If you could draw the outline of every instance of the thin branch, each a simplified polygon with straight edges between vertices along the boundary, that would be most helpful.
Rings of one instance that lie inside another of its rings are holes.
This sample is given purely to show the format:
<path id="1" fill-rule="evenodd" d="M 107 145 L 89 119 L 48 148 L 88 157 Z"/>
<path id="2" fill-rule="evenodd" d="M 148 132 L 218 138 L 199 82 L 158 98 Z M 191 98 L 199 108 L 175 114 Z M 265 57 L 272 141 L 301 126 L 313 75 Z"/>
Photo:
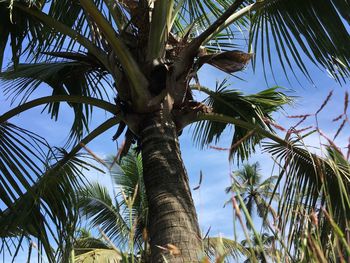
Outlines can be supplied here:
<path id="1" fill-rule="evenodd" d="M 95 154 L 92 150 L 87 147 L 84 143 L 80 142 L 80 144 L 82 147 L 83 148 L 98 162 L 105 166 L 107 169 L 108 167 L 105 161 Z"/>

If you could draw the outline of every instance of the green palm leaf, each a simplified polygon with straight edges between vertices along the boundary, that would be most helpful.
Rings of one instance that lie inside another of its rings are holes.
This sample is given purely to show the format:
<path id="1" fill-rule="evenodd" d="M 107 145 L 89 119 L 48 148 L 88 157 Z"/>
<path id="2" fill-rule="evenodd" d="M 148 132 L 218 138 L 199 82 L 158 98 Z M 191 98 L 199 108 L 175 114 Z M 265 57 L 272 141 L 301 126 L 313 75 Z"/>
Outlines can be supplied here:
<path id="1" fill-rule="evenodd" d="M 86 229 L 83 228 L 78 230 L 78 235 L 75 239 L 74 244 L 74 252 L 75 256 L 85 253 L 94 249 L 110 249 L 110 246 L 105 242 L 102 239 L 93 237 L 90 232 Z"/>
<path id="2" fill-rule="evenodd" d="M 37 237 L 42 244 L 49 260 L 53 261 L 58 258 L 64 260 L 70 256 L 64 250 L 59 250 L 62 252 L 55 255 L 51 246 L 54 241 L 59 248 L 69 248 L 72 244 L 70 238 L 74 232 L 77 218 L 77 214 L 74 209 L 75 197 L 74 192 L 81 182 L 82 174 L 82 169 L 87 169 L 90 165 L 78 157 L 73 157 L 68 161 L 61 163 L 67 152 L 59 150 L 57 153 L 51 153 L 41 174 L 34 183 L 27 187 L 26 192 L 19 194 L 17 198 L 2 211 L 0 215 L 0 220 L 2 227 L 0 234 L 2 238 L 9 238 L 13 240 L 13 236 L 28 236 Z M 5 196 L 2 196 L 2 200 L 5 200 Z M 10 167 L 15 171 L 15 167 Z"/>
<path id="3" fill-rule="evenodd" d="M 87 216 L 93 227 L 100 227 L 106 234 L 111 240 L 115 241 L 118 247 L 124 247 L 128 242 L 129 232 L 130 230 L 121 213 L 120 208 L 117 203 L 113 202 L 106 188 L 96 183 L 91 183 L 83 189 L 79 191 L 78 195 L 79 201 L 79 209 L 82 215 Z"/>
<path id="4" fill-rule="evenodd" d="M 337 149 L 329 148 L 330 157 L 326 159 L 319 157 L 305 149 L 302 144 L 297 140 L 291 141 L 291 145 L 287 148 L 275 143 L 266 143 L 263 148 L 275 157 L 283 168 L 279 177 L 285 176 L 285 181 L 277 213 L 284 216 L 280 219 L 279 228 L 284 229 L 283 234 L 290 237 L 289 242 L 294 238 L 295 243 L 289 243 L 288 246 L 297 245 L 305 232 L 311 225 L 312 221 L 305 221 L 306 217 L 314 213 L 318 214 L 317 218 L 321 225 L 321 238 L 323 249 L 326 249 L 328 242 L 336 237 L 330 222 L 322 211 L 323 208 L 330 213 L 336 225 L 341 229 L 345 229 L 349 223 L 350 213 L 350 201 L 348 196 L 350 184 L 350 171 L 349 164 Z"/>
<path id="5" fill-rule="evenodd" d="M 0 78 L 3 82 L 4 92 L 14 101 L 20 98 L 20 103 L 26 102 L 29 97 L 44 83 L 48 85 L 52 88 L 51 95 L 68 95 L 89 97 L 102 99 L 108 97 L 108 94 L 105 86 L 107 82 L 105 76 L 105 74 L 99 65 L 93 63 L 93 59 L 90 55 L 76 54 L 56 54 L 54 55 L 66 56 L 77 59 L 77 61 L 62 61 L 31 64 L 21 64 L 17 65 L 16 70 L 10 69 L 0 74 Z M 88 130 L 88 124 L 92 110 L 92 106 L 74 103 L 68 103 L 74 112 L 74 119 L 70 134 L 70 141 L 75 142 L 83 137 L 84 130 Z M 59 115 L 60 105 L 60 101 L 47 104 L 46 108 L 53 119 L 57 120 Z"/>
<path id="6" fill-rule="evenodd" d="M 83 50 L 88 47 L 96 55 L 101 52 L 102 47 L 101 43 L 95 41 L 92 45 L 87 43 L 86 40 L 92 34 L 88 18 L 77 1 L 67 1 L 69 0 L 58 1 L 54 0 L 50 1 L 22 1 L 16 0 L 12 1 L 6 0 L 0 0 L 0 9 L 2 13 L 0 31 L 3 30 L 4 34 L 2 40 L 4 42 L 10 39 L 12 43 L 12 60 L 15 66 L 19 63 L 20 57 L 24 57 L 24 54 L 28 53 L 30 61 L 47 58 L 44 52 L 51 51 L 69 51 Z M 81 37 L 75 37 L 70 33 L 79 32 Z M 96 1 L 97 6 L 102 7 L 103 1 Z M 0 46 L 0 54 L 3 54 L 5 47 Z M 85 38 L 83 46 L 81 43 L 82 38 Z M 57 30 L 52 30 L 52 28 L 59 29 L 63 29 L 63 31 Z M 8 10 L 10 5 L 12 5 L 12 9 Z"/>
<path id="7" fill-rule="evenodd" d="M 260 173 L 260 166 L 258 162 L 251 165 L 249 164 L 244 164 L 243 168 L 233 173 L 232 176 L 233 184 L 229 187 L 225 189 L 227 193 L 231 192 L 236 195 L 237 191 L 241 196 L 243 203 L 238 203 L 241 209 L 244 205 L 251 217 L 253 216 L 256 210 L 259 217 L 263 219 L 263 226 L 266 227 L 268 226 L 268 216 L 270 211 L 275 218 L 275 212 L 269 203 L 273 200 L 278 200 L 279 194 L 274 192 L 275 184 L 276 179 L 277 181 L 277 176 L 272 176 L 268 178 L 261 182 L 262 176 Z M 247 219 L 247 224 L 248 230 L 252 228 Z M 235 196 L 236 200 L 241 199 Z M 231 198 L 228 202 L 232 202 Z"/>
<path id="8" fill-rule="evenodd" d="M 141 154 L 134 149 L 131 149 L 125 157 L 124 156 L 118 165 L 114 164 L 114 158 L 107 159 L 107 163 L 113 167 L 111 167 L 110 174 L 116 187 L 121 189 L 117 195 L 119 199 L 119 207 L 122 209 L 124 217 L 130 226 L 129 215 L 129 209 L 127 206 L 125 198 L 129 199 L 135 197 L 132 207 L 133 219 L 136 223 L 134 231 L 135 231 L 134 236 L 135 243 L 139 246 L 143 243 L 144 239 L 143 235 L 145 229 L 147 229 L 148 206 L 144 183 L 143 180 L 143 170 Z M 135 225 L 133 221 L 131 225 Z M 121 192 L 122 190 L 125 196 Z M 137 192 L 135 196 L 135 191 Z"/>
<path id="9" fill-rule="evenodd" d="M 78 192 L 79 200 L 79 208 L 82 214 L 87 216 L 93 227 L 100 227 L 110 239 L 117 243 L 117 247 L 123 248 L 129 243 L 130 233 L 130 225 L 134 225 L 134 241 L 140 251 L 142 249 L 143 239 L 143 231 L 147 223 L 147 204 L 143 181 L 142 161 L 140 156 L 132 149 L 122 160 L 118 166 L 113 157 L 106 160 L 106 164 L 111 166 L 110 174 L 114 183 L 113 187 L 119 188 L 117 194 L 113 199 L 107 189 L 97 183 L 92 183 Z M 134 196 L 136 188 L 137 190 L 136 197 L 132 206 L 132 222 L 130 222 L 129 211 L 125 198 L 127 199 Z"/>
<path id="10" fill-rule="evenodd" d="M 255 13 L 251 18 L 252 25 L 250 39 L 254 53 L 260 53 L 263 60 L 267 60 L 270 65 L 275 64 L 272 55 L 274 48 L 277 52 L 279 60 L 288 77 L 288 69 L 294 72 L 296 67 L 300 69 L 306 76 L 310 77 L 309 72 L 304 63 L 304 55 L 311 61 L 317 65 L 326 68 L 333 77 L 339 80 L 349 76 L 350 52 L 346 43 L 350 42 L 349 28 L 345 24 L 349 22 L 350 5 L 348 1 L 328 0 L 324 0 L 316 2 L 311 0 L 298 0 L 294 1 L 278 0 L 264 1 L 265 5 Z M 296 64 L 291 64 L 293 60 Z"/>
<path id="11" fill-rule="evenodd" d="M 291 103 L 291 99 L 281 92 L 277 91 L 278 87 L 268 89 L 253 95 L 243 95 L 240 91 L 228 89 L 227 81 L 224 81 L 216 87 L 216 92 L 205 88 L 198 88 L 210 96 L 204 101 L 212 108 L 215 113 L 221 114 L 245 121 L 265 129 L 272 131 L 271 126 L 265 121 L 272 121 L 272 113 L 282 108 L 283 105 Z M 255 146 L 261 141 L 262 136 L 252 130 L 248 130 L 235 125 L 235 131 L 232 139 L 230 153 L 230 158 L 236 155 L 238 160 L 245 161 L 251 153 L 255 151 Z M 222 133 L 229 124 L 210 121 L 203 121 L 195 125 L 193 137 L 201 148 L 211 143 L 217 143 Z"/>
<path id="12" fill-rule="evenodd" d="M 83 147 L 79 144 L 68 153 L 65 149 L 52 148 L 39 136 L 6 122 L 0 125 L 0 161 L 1 199 L 0 222 L 2 226 L 0 233 L 3 242 L 11 249 L 12 245 L 19 247 L 23 236 L 30 238 L 37 238 L 43 246 L 46 254 L 50 262 L 57 262 L 57 260 L 67 261 L 73 242 L 72 238 L 75 230 L 78 214 L 75 209 L 76 197 L 75 192 L 83 182 L 83 172 L 91 168 L 95 169 L 90 162 L 86 162 L 81 155 L 76 153 Z M 81 142 L 86 144 L 107 129 L 116 124 L 116 118 L 107 121 L 93 131 Z M 57 253 L 52 248 L 53 246 L 57 247 Z"/>
<path id="13" fill-rule="evenodd" d="M 337 80 L 343 79 L 349 76 L 349 65 L 350 53 L 346 45 L 350 39 L 348 26 L 349 22 L 350 5 L 347 1 L 331 0 L 325 0 L 317 3 L 311 0 L 300 0 L 291 2 L 286 0 L 269 0 L 255 1 L 249 0 L 244 2 L 238 11 L 226 17 L 216 30 L 205 42 L 217 43 L 217 51 L 222 47 L 232 44 L 232 40 L 236 39 L 238 35 L 249 38 L 249 42 L 252 47 L 251 51 L 255 53 L 254 64 L 260 57 L 264 67 L 268 64 L 272 69 L 274 61 L 273 54 L 276 49 L 277 58 L 288 78 L 291 72 L 296 76 L 295 68 L 299 68 L 309 79 L 312 79 L 304 61 L 305 57 L 317 65 L 326 69 Z M 185 1 L 181 15 L 182 21 L 177 24 L 188 25 L 188 21 L 199 21 L 197 35 L 206 29 L 236 1 L 219 1 L 215 4 L 211 1 Z M 220 38 L 219 34 L 225 30 L 225 38 Z M 245 45 L 245 41 L 235 41 L 241 45 Z"/>

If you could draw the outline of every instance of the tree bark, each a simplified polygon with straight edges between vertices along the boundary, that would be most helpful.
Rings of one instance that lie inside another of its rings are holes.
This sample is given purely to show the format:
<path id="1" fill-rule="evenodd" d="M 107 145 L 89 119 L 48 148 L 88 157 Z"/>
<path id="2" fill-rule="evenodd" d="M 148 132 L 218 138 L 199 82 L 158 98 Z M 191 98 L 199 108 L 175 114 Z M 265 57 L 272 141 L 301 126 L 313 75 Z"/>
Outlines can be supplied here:
<path id="1" fill-rule="evenodd" d="M 148 222 L 148 232 L 150 240 L 151 252 L 151 263 L 165 262 L 164 258 L 169 262 L 173 263 L 182 262 L 199 262 L 201 248 L 202 248 L 197 216 L 192 198 L 187 175 L 181 156 L 177 134 L 176 127 L 171 117 L 164 114 L 153 114 L 143 121 L 140 136 L 143 160 L 144 180 L 149 207 Z M 160 246 L 167 249 L 158 248 Z"/>

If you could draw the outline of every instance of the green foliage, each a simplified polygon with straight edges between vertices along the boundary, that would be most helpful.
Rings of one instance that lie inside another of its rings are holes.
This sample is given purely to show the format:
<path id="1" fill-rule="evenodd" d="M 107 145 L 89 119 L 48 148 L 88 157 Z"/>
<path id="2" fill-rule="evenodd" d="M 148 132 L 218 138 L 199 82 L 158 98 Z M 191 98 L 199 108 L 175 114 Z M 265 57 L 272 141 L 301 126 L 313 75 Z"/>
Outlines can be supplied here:
<path id="1" fill-rule="evenodd" d="M 12 102 L 19 98 L 21 104 L 27 101 L 36 90 L 44 83 L 48 85 L 52 88 L 51 96 L 62 95 L 84 96 L 90 98 L 96 98 L 103 99 L 107 94 L 101 93 L 106 90 L 100 83 L 105 79 L 98 65 L 93 64 L 94 62 L 91 57 L 81 54 L 71 54 L 76 61 L 61 61 L 31 64 L 18 64 L 15 71 L 13 68 L 0 74 L 0 78 L 4 84 L 3 86 L 5 94 L 10 98 L 12 97 Z M 88 129 L 88 124 L 92 110 L 92 106 L 86 104 L 68 103 L 73 110 L 74 114 L 74 120 L 70 134 L 70 140 L 74 143 L 82 139 L 84 131 Z M 48 112 L 54 120 L 58 119 L 60 107 L 60 102 L 53 102 L 46 105 Z"/>
<path id="2" fill-rule="evenodd" d="M 1 143 L 2 147 L 1 156 L 4 174 L 2 178 L 2 199 L 6 202 L 5 207 L 0 214 L 1 229 L 0 234 L 5 243 L 15 242 L 16 236 L 37 237 L 44 247 L 49 260 L 56 258 L 67 258 L 63 251 L 59 254 L 55 255 L 51 248 L 52 238 L 61 247 L 71 247 L 71 238 L 77 219 L 77 214 L 73 208 L 76 201 L 75 190 L 82 181 L 82 171 L 91 167 L 91 165 L 82 160 L 80 154 L 67 159 L 65 149 L 51 149 L 43 139 L 36 135 L 8 123 L 1 126 Z M 26 159 L 29 155 L 32 159 Z"/>
<path id="3" fill-rule="evenodd" d="M 79 202 L 78 206 L 82 215 L 87 217 L 88 221 L 92 227 L 100 229 L 116 247 L 124 249 L 130 249 L 130 242 L 135 243 L 135 249 L 134 253 L 141 255 L 140 262 L 147 262 L 146 257 L 149 251 L 147 236 L 147 214 L 148 208 L 147 199 L 144 187 L 143 178 L 142 160 L 141 156 L 132 149 L 122 160 L 119 164 L 115 164 L 115 158 L 109 158 L 106 162 L 107 166 L 110 167 L 110 175 L 113 181 L 113 187 L 118 189 L 113 201 L 107 188 L 102 186 L 97 183 L 92 183 L 88 185 L 78 193 Z M 206 237 L 203 241 L 203 249 L 208 258 L 214 260 L 219 257 L 230 259 L 237 259 L 241 255 L 250 253 L 240 244 L 236 241 L 220 237 Z M 90 235 L 85 235 L 87 241 L 91 242 L 90 248 L 94 248 L 96 239 L 91 239 Z M 86 256 L 90 257 L 95 249 L 88 251 Z M 96 250 L 97 258 L 102 252 L 104 256 L 104 251 Z M 82 246 L 88 250 L 89 244 Z M 133 198 L 132 204 L 127 203 Z M 129 251 L 129 255 L 132 255 L 133 251 Z M 81 237 L 77 240 L 81 243 Z M 82 240 L 86 240 L 84 236 Z"/>
<path id="4" fill-rule="evenodd" d="M 328 148 L 329 158 L 321 158 L 305 149 L 301 143 L 298 143 L 299 139 L 295 139 L 292 147 L 288 149 L 272 143 L 266 143 L 264 148 L 274 156 L 276 156 L 281 163 L 282 167 L 279 182 L 284 177 L 286 178 L 283 187 L 277 213 L 284 216 L 279 223 L 278 228 L 283 229 L 283 234 L 289 237 L 287 247 L 294 247 L 296 252 L 296 257 L 304 257 L 304 252 L 301 247 L 303 239 L 307 238 L 304 231 L 313 233 L 315 230 L 317 234 L 317 241 L 313 241 L 308 240 L 310 246 L 315 242 L 327 253 L 329 253 L 328 245 L 338 239 L 337 233 L 346 229 L 349 223 L 350 213 L 349 215 L 350 203 L 348 198 L 349 186 L 348 179 L 350 175 L 349 163 L 341 153 L 337 149 L 330 147 Z M 343 244 L 339 244 L 338 249 L 343 250 Z"/>
<path id="5" fill-rule="evenodd" d="M 147 223 L 147 203 L 144 188 L 143 180 L 142 161 L 140 155 L 131 150 L 128 155 L 124 157 L 119 165 L 116 164 L 114 158 L 110 158 L 106 162 L 110 168 L 110 175 L 113 181 L 113 188 L 119 189 L 115 197 L 111 197 L 107 188 L 96 183 L 91 183 L 79 191 L 78 195 L 79 201 L 79 209 L 84 216 L 87 216 L 92 227 L 98 227 L 120 248 L 125 248 L 129 243 L 131 231 L 134 231 L 134 242 L 138 251 L 142 250 L 143 246 L 143 239 L 142 235 Z M 129 209 L 127 204 L 127 200 L 135 195 L 136 197 L 131 209 L 132 217 L 129 216 Z"/>
<path id="6" fill-rule="evenodd" d="M 311 61 L 316 64 L 326 68 L 331 75 L 338 80 L 349 77 L 350 59 L 350 52 L 346 45 L 350 40 L 349 30 L 348 26 L 349 21 L 350 5 L 348 1 L 341 1 L 323 0 L 318 2 L 301 0 L 296 0 L 292 2 L 286 0 L 274 1 L 264 1 L 266 5 L 251 16 L 252 26 L 250 32 L 250 42 L 253 47 L 253 52 L 258 54 L 259 50 L 263 61 L 267 61 L 272 69 L 276 63 L 272 55 L 274 50 L 277 50 L 278 58 L 287 76 L 292 72 L 295 76 L 295 62 L 297 67 L 307 76 L 311 78 L 309 72 L 304 63 L 304 54 Z"/>
<path id="7" fill-rule="evenodd" d="M 205 88 L 198 88 L 210 96 L 204 102 L 212 108 L 215 113 L 221 114 L 245 121 L 249 123 L 254 127 L 260 127 L 267 130 L 272 131 L 272 128 L 269 122 L 273 121 L 272 114 L 280 109 L 284 106 L 291 103 L 292 99 L 280 91 L 278 91 L 278 87 L 271 88 L 252 95 L 243 95 L 240 91 L 229 89 L 226 79 L 222 83 L 218 83 L 215 92 Z M 245 161 L 251 154 L 255 152 L 255 146 L 265 137 L 260 133 L 253 130 L 248 130 L 242 127 L 235 126 L 230 151 L 230 159 L 236 155 L 238 161 Z M 218 142 L 222 133 L 229 124 L 220 122 L 208 121 L 197 122 L 194 132 L 194 138 L 198 144 L 202 147 L 209 144 Z"/>

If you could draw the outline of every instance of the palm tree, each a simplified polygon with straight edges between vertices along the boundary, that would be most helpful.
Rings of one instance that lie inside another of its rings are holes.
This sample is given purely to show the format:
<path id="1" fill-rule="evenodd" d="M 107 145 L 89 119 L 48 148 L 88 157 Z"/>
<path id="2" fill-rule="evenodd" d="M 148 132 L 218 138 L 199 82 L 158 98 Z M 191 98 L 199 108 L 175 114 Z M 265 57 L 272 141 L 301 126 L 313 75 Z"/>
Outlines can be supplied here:
<path id="1" fill-rule="evenodd" d="M 149 206 L 149 231 L 152 262 L 163 262 L 163 251 L 157 247 L 168 244 L 176 246 L 181 253 L 169 259 L 173 262 L 196 262 L 201 241 L 197 218 L 178 142 L 178 134 L 189 124 L 198 123 L 195 133 L 200 144 L 204 145 L 218 139 L 227 125 L 235 125 L 231 155 L 236 154 L 245 160 L 262 137 L 272 139 L 280 147 L 291 150 L 291 142 L 279 138 L 271 132 L 271 113 L 290 100 L 274 88 L 251 96 L 243 96 L 239 91 L 226 89 L 199 89 L 208 95 L 207 105 L 193 100 L 192 92 L 200 87 L 190 85 L 198 70 L 206 63 L 230 74 L 242 70 L 252 57 L 251 53 L 233 50 L 241 42 L 233 43 L 238 29 L 245 34 L 254 53 L 260 52 L 272 67 L 275 63 L 271 56 L 272 48 L 277 50 L 278 60 L 287 74 L 298 69 L 309 78 L 301 52 L 316 65 L 325 67 L 338 81 L 349 75 L 350 51 L 347 46 L 349 35 L 345 25 L 350 9 L 348 0 L 325 0 L 321 3 L 310 0 L 258 0 L 201 1 L 197 0 L 172 1 L 64 0 L 0 0 L 0 60 L 2 65 L 7 42 L 11 47 L 13 65 L 1 74 L 7 96 L 21 104 L 0 116 L 1 149 L 0 154 L 2 179 L 0 190 L 4 208 L 1 213 L 2 237 L 30 235 L 39 238 L 50 260 L 57 258 L 50 245 L 50 236 L 54 236 L 59 248 L 68 240 L 76 215 L 70 214 L 79 168 L 88 164 L 76 156 L 82 147 L 107 130 L 118 125 L 116 140 L 126 127 L 125 152 L 133 140 L 138 141 L 143 156 L 144 178 Z M 67 103 L 73 110 L 74 118 L 68 146 L 76 145 L 58 155 L 43 139 L 7 122 L 11 117 L 42 104 L 53 119 L 62 118 L 59 110 L 62 103 Z M 87 134 L 92 108 L 100 108 L 111 114 L 111 118 Z M 32 95 L 43 82 L 51 87 L 49 96 L 33 99 Z M 318 188 L 317 173 L 301 175 Z M 113 94 L 114 101 L 108 98 Z"/>
<path id="2" fill-rule="evenodd" d="M 243 200 L 245 206 L 249 214 L 253 217 L 256 208 L 259 216 L 259 217 L 263 219 L 263 225 L 266 226 L 268 222 L 267 217 L 270 211 L 274 217 L 276 217 L 276 213 L 269 203 L 271 199 L 278 200 L 278 193 L 274 192 L 275 187 L 274 183 L 278 177 L 276 176 L 272 176 L 268 178 L 261 182 L 262 176 L 260 173 L 260 166 L 258 162 L 251 165 L 249 164 L 244 164 L 243 168 L 237 171 L 233 172 L 232 176 L 233 184 L 229 187 L 225 189 L 228 194 L 230 192 L 240 194 Z M 247 227 L 250 229 L 252 226 L 247 222 Z"/>

